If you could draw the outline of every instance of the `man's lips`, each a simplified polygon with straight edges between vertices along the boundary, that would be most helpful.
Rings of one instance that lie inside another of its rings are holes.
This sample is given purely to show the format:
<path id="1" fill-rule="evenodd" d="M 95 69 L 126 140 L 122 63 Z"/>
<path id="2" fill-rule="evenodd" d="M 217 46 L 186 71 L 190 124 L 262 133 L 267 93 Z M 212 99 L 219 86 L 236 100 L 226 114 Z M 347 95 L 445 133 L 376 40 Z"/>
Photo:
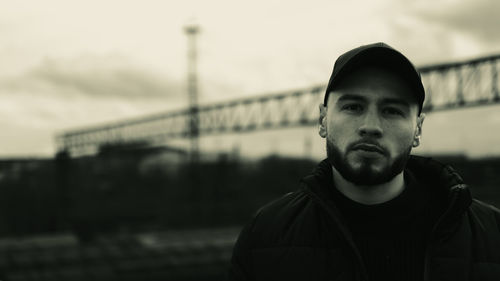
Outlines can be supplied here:
<path id="1" fill-rule="evenodd" d="M 378 145 L 366 143 L 362 143 L 354 145 L 352 149 L 355 150 L 363 150 L 372 152 L 376 152 L 381 154 L 385 154 L 385 151 L 380 147 Z"/>

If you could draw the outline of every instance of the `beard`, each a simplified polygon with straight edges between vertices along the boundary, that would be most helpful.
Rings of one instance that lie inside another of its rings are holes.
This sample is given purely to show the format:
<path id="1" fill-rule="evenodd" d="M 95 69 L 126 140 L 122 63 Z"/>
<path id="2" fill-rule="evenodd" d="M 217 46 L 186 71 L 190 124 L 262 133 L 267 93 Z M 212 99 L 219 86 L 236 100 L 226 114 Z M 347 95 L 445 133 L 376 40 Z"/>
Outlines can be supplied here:
<path id="1" fill-rule="evenodd" d="M 359 168 L 355 168 L 349 164 L 346 154 L 349 152 L 349 148 L 344 155 L 333 142 L 327 139 L 326 143 L 327 149 L 327 156 L 330 163 L 342 176 L 343 178 L 352 183 L 358 185 L 363 185 L 368 186 L 373 185 L 377 185 L 389 182 L 391 180 L 397 175 L 402 172 L 405 167 L 411 151 L 412 147 L 410 146 L 396 157 L 392 163 L 390 163 L 380 171 L 374 170 L 371 166 L 371 160 L 369 159 L 363 162 Z"/>

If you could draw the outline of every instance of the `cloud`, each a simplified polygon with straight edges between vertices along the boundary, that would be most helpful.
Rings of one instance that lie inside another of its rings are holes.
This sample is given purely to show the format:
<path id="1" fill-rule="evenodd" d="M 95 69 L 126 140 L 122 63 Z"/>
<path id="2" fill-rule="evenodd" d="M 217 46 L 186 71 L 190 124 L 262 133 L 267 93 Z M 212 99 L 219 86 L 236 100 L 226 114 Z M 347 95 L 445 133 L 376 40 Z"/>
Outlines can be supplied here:
<path id="1" fill-rule="evenodd" d="M 0 81 L 0 92 L 7 93 L 23 93 L 33 95 L 45 95 L 56 96 L 60 98 L 68 98 L 68 96 L 84 96 L 95 99 L 114 97 L 126 99 L 147 99 L 163 97 L 167 99 L 180 99 L 183 95 L 183 86 L 181 82 L 165 77 L 142 66 L 138 66 L 118 56 L 99 57 L 95 56 L 84 56 L 69 60 L 60 60 L 49 58 L 42 60 L 40 64 L 17 77 L 11 78 L 5 78 Z"/>
<path id="2" fill-rule="evenodd" d="M 500 41 L 500 35 L 498 32 L 498 27 L 500 24 L 500 2 L 495 0 L 471 0 L 467 1 L 437 1 L 430 5 L 421 6 L 414 10 L 414 15 L 425 21 L 439 25 L 456 32 L 464 34 L 476 39 L 487 45 L 497 45 Z"/>
<path id="3" fill-rule="evenodd" d="M 4 134 L 0 142 L 0 155 L 49 155 L 53 152 L 52 135 L 65 129 L 86 126 L 136 117 L 180 107 L 187 103 L 182 83 L 163 74 L 156 69 L 150 69 L 119 56 L 97 56 L 88 55 L 70 59 L 62 59 L 46 58 L 34 67 L 14 77 L 0 77 L 0 126 Z"/>

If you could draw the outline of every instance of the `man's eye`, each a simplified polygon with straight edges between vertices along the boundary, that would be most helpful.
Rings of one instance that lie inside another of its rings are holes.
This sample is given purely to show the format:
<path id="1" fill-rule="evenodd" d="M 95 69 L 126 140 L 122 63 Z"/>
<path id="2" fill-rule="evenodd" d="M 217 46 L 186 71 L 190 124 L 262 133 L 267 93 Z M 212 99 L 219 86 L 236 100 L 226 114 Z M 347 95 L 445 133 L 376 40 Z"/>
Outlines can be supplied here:
<path id="1" fill-rule="evenodd" d="M 383 111 L 383 113 L 390 115 L 403 116 L 404 116 L 404 114 L 401 110 L 394 108 L 385 108 Z"/>
<path id="2" fill-rule="evenodd" d="M 363 110 L 363 107 L 359 104 L 347 104 L 342 107 L 342 110 L 344 110 L 352 112 L 359 112 Z"/>

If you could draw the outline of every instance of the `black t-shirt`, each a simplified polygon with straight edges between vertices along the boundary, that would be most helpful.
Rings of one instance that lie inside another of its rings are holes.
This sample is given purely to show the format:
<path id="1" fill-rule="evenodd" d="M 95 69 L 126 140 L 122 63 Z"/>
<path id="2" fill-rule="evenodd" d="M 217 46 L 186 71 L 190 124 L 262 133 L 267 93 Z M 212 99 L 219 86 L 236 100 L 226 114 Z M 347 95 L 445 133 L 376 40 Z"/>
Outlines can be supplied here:
<path id="1" fill-rule="evenodd" d="M 424 258 L 427 238 L 434 221 L 434 209 L 429 192 L 427 187 L 418 183 L 409 171 L 405 171 L 405 188 L 401 194 L 389 201 L 380 204 L 366 205 L 356 202 L 348 198 L 335 188 L 331 188 L 331 195 L 335 205 L 349 229 L 360 252 L 371 280 L 423 280 Z M 331 184 L 333 185 L 333 178 Z"/>

